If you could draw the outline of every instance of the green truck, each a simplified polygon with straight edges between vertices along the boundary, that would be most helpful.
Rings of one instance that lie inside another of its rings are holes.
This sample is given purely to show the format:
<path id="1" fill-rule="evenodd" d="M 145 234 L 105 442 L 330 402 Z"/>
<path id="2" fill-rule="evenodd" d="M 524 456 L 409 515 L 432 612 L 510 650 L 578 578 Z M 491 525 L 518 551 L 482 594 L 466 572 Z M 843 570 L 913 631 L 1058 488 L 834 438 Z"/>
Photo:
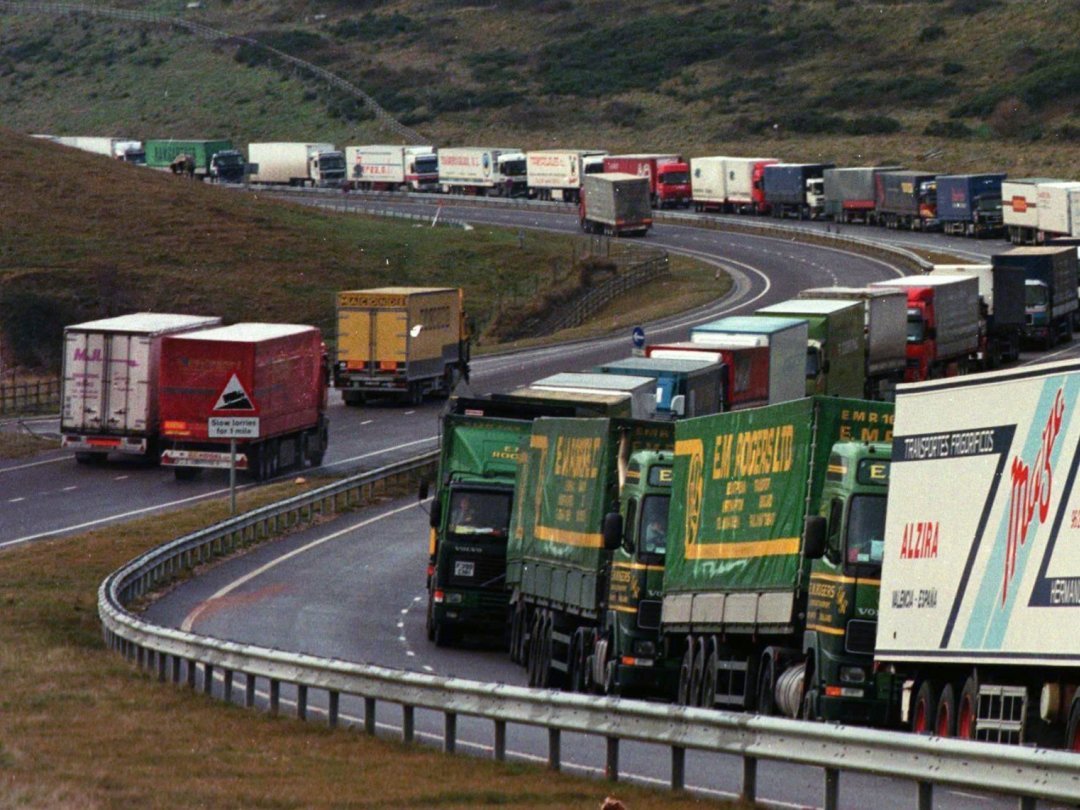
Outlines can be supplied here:
<path id="1" fill-rule="evenodd" d="M 656 656 L 668 505 L 671 497 L 672 423 L 624 419 L 535 419 L 520 452 L 507 553 L 507 582 L 511 590 L 511 658 L 528 666 L 530 686 L 562 686 L 577 692 L 598 689 L 610 692 L 653 691 L 674 680 L 677 670 Z"/>
<path id="2" fill-rule="evenodd" d="M 676 699 L 684 705 L 752 710 L 862 724 L 885 724 L 892 683 L 874 679 L 873 664 L 893 415 L 892 403 L 815 396 L 793 402 L 675 422 L 673 484 L 662 600 L 661 641 L 664 658 L 679 662 Z"/>
<path id="3" fill-rule="evenodd" d="M 754 315 L 806 320 L 808 324 L 808 341 L 806 371 L 806 396 L 817 394 L 846 397 L 863 397 L 866 386 L 866 371 L 865 367 L 866 345 L 864 308 L 861 302 L 852 301 L 809 299 L 791 299 L 757 310 Z"/>
<path id="4" fill-rule="evenodd" d="M 235 159 L 239 160 L 241 178 L 243 171 L 243 157 L 234 147 L 230 140 L 202 140 L 154 139 L 145 141 L 146 165 L 152 168 L 177 170 L 178 159 L 185 155 L 193 159 L 194 175 L 201 178 L 218 178 L 219 168 L 214 161 L 215 155 L 228 153 L 230 170 L 234 168 Z M 237 182 L 234 178 L 229 177 L 231 182 Z"/>

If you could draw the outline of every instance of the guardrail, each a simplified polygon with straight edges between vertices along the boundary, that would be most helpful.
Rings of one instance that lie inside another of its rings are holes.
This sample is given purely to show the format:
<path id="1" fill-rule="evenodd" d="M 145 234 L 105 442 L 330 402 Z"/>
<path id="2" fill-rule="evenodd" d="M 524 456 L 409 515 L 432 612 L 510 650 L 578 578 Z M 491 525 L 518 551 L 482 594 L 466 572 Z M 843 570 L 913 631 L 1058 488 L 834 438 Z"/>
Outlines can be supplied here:
<path id="1" fill-rule="evenodd" d="M 60 401 L 60 380 L 56 378 L 22 382 L 0 382 L 0 415 L 15 414 L 22 414 L 58 408 Z"/>
<path id="2" fill-rule="evenodd" d="M 375 734 L 378 702 L 402 706 L 402 737 L 407 743 L 415 740 L 415 710 L 430 710 L 444 714 L 444 750 L 456 750 L 458 716 L 470 716 L 493 721 L 494 758 L 505 760 L 508 723 L 547 729 L 549 767 L 560 769 L 562 733 L 579 733 L 606 738 L 605 774 L 613 781 L 619 778 L 620 742 L 636 741 L 667 746 L 670 750 L 672 789 L 685 788 L 685 752 L 695 750 L 742 757 L 742 798 L 756 801 L 758 763 L 771 761 L 796 763 L 823 768 L 825 810 L 838 807 L 840 773 L 854 772 L 913 781 L 913 805 L 923 810 L 931 809 L 935 785 L 1017 796 L 1021 809 L 1034 808 L 1037 800 L 1075 802 L 1080 793 L 1080 757 L 1076 754 L 925 737 L 619 699 L 560 693 L 429 675 L 300 654 L 214 639 L 152 624 L 130 611 L 127 605 L 211 560 L 272 537 L 305 521 L 354 504 L 392 484 L 429 476 L 438 454 L 428 453 L 263 507 L 154 548 L 111 574 L 98 589 L 98 608 L 106 643 L 144 669 L 155 670 L 159 679 L 196 687 L 200 668 L 204 693 L 214 695 L 215 672 L 222 674 L 220 696 L 231 703 L 242 676 L 244 706 L 254 707 L 258 680 L 268 683 L 268 711 L 278 713 L 282 684 L 296 686 L 296 717 L 307 720 L 310 690 L 325 692 L 329 726 L 339 725 L 342 695 L 363 698 L 365 732 Z"/>

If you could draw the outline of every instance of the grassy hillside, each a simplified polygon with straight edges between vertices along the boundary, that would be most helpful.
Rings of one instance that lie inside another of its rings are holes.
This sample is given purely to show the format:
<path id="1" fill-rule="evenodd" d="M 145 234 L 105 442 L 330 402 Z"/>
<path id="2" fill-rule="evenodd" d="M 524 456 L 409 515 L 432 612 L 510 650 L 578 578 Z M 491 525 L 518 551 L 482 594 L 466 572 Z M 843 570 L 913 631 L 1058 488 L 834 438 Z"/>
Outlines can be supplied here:
<path id="1" fill-rule="evenodd" d="M 197 10 L 175 2 L 115 0 L 109 6 L 161 12 L 250 37 L 329 69 L 368 92 L 396 117 L 438 144 L 490 141 L 526 146 L 596 145 L 614 149 L 678 148 L 689 154 L 735 151 L 852 163 L 883 159 L 944 170 L 1005 168 L 1015 174 L 1080 175 L 1080 50 L 1080 5 L 1073 0 L 730 0 L 710 3 L 591 0 L 500 0 L 479 4 L 456 0 L 435 4 L 403 0 L 204 0 Z M 7 15 L 0 31 L 0 94 L 4 123 L 18 130 L 84 134 L 129 133 L 135 136 L 231 136 L 241 143 L 262 139 L 324 139 L 343 144 L 387 139 L 361 105 L 245 44 L 211 44 L 176 29 L 89 17 Z"/>

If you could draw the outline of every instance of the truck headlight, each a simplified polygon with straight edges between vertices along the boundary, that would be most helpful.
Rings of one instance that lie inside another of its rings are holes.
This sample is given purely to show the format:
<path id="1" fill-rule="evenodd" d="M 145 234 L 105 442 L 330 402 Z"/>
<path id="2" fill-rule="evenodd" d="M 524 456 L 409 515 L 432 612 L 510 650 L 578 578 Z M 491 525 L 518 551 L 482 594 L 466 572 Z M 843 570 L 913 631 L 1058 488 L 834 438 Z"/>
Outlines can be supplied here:
<path id="1" fill-rule="evenodd" d="M 841 682 L 848 683 L 863 683 L 865 680 L 865 672 L 863 668 L 847 666 L 848 667 L 841 667 L 839 673 Z"/>

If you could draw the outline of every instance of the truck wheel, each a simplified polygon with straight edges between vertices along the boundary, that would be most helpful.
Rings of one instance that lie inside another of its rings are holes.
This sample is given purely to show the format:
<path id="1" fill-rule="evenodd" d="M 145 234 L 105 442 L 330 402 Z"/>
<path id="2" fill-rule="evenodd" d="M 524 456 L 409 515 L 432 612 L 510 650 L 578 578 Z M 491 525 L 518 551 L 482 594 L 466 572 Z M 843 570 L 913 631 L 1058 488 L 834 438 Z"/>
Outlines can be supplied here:
<path id="1" fill-rule="evenodd" d="M 758 713 L 765 716 L 772 716 L 775 712 L 775 665 L 772 655 L 763 658 L 757 693 L 757 700 Z"/>
<path id="2" fill-rule="evenodd" d="M 717 653 L 714 646 L 709 651 L 704 668 L 701 691 L 701 699 L 700 703 L 703 708 L 714 708 L 716 692 L 717 668 Z"/>
<path id="3" fill-rule="evenodd" d="M 519 604 L 515 604 L 511 617 L 510 626 L 509 657 L 512 663 L 518 664 L 522 664 L 520 648 L 522 636 L 521 617 L 521 612 L 519 609 Z"/>
<path id="4" fill-rule="evenodd" d="M 435 622 L 433 630 L 433 640 L 436 646 L 442 648 L 448 647 L 454 640 L 454 633 L 452 629 L 444 623 L 440 622 Z"/>
<path id="5" fill-rule="evenodd" d="M 706 660 L 705 647 L 705 641 L 702 639 L 697 642 L 697 648 L 694 654 L 694 665 L 691 672 L 690 691 L 688 698 L 691 706 L 698 707 L 702 706 L 702 689 L 704 677 Z"/>
<path id="6" fill-rule="evenodd" d="M 937 683 L 932 680 L 925 680 L 920 685 L 911 712 L 910 725 L 912 733 L 922 735 L 929 735 L 935 731 L 935 721 L 939 696 Z"/>
<path id="7" fill-rule="evenodd" d="M 528 686 L 537 688 L 539 679 L 539 666 L 541 655 L 543 624 L 541 620 L 542 613 L 538 610 L 534 615 L 531 623 L 527 653 L 527 660 Z"/>
<path id="8" fill-rule="evenodd" d="M 957 705 L 955 687 L 951 684 L 946 684 L 942 689 L 935 708 L 934 715 L 931 721 L 931 727 L 938 736 L 948 738 L 955 737 L 957 733 Z"/>
<path id="9" fill-rule="evenodd" d="M 1065 747 L 1067 751 L 1080 752 L 1080 697 L 1075 697 L 1070 711 L 1065 742 Z"/>
<path id="10" fill-rule="evenodd" d="M 977 732 L 977 717 L 979 684 L 976 674 L 972 673 L 965 682 L 957 706 L 955 731 L 957 738 L 975 740 Z"/>
<path id="11" fill-rule="evenodd" d="M 571 692 L 584 692 L 583 663 L 583 639 L 580 627 L 572 636 L 569 648 L 567 662 L 568 667 L 566 689 Z"/>
<path id="12" fill-rule="evenodd" d="M 687 643 L 687 648 L 682 659 L 680 667 L 677 694 L 677 704 L 683 706 L 690 706 L 691 684 L 693 666 L 694 644 L 693 637 L 689 637 Z"/>

